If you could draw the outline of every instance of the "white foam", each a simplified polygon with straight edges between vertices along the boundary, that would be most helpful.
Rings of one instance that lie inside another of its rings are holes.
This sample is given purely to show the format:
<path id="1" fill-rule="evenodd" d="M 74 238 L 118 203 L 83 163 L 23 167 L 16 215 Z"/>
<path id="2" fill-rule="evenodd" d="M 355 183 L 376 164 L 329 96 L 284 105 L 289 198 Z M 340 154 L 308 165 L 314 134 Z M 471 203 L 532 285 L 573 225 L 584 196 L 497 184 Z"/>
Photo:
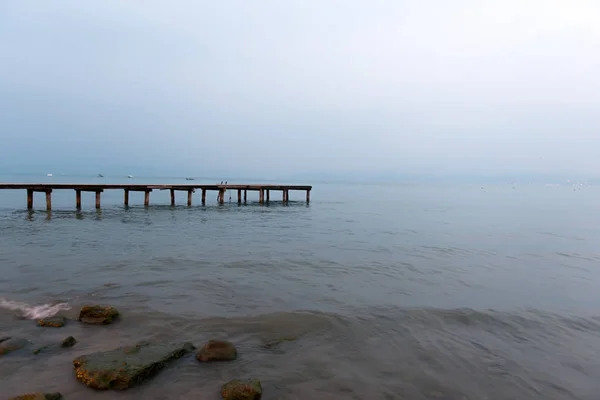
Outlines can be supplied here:
<path id="1" fill-rule="evenodd" d="M 17 312 L 18 315 L 24 318 L 31 319 L 39 319 L 51 317 L 57 314 L 58 312 L 70 310 L 71 307 L 66 303 L 48 304 L 37 305 L 33 306 L 26 303 L 10 301 L 0 297 L 0 308 Z"/>

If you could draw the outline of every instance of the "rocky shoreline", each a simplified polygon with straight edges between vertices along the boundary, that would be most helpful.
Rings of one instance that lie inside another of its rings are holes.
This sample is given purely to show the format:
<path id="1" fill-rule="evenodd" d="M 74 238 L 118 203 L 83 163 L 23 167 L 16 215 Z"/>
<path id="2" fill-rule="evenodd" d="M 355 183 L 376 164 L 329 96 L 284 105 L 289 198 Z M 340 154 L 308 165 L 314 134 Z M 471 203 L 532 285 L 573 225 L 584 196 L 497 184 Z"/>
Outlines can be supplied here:
<path id="1" fill-rule="evenodd" d="M 93 390 L 126 390 L 152 378 L 173 363 L 187 354 L 196 351 L 195 358 L 199 363 L 214 362 L 232 362 L 237 359 L 238 351 L 234 344 L 221 340 L 209 340 L 198 349 L 191 343 L 158 343 L 142 342 L 129 346 L 121 347 L 111 350 L 92 353 L 77 357 L 73 361 L 75 379 Z M 55 351 L 66 351 L 77 344 L 75 337 L 69 336 L 59 343 L 36 347 L 30 341 L 20 338 L 0 337 L 0 358 L 12 353 L 30 349 L 34 355 Z M 244 380 L 234 380 L 224 383 L 221 387 L 221 397 L 226 400 L 259 400 L 262 396 L 262 387 L 259 380 L 253 378 Z M 86 305 L 81 308 L 77 321 L 84 324 L 101 326 L 111 324 L 121 318 L 119 311 L 113 307 L 101 305 Z M 30 393 L 10 398 L 9 400 L 58 400 L 64 397 L 59 393 Z M 68 320 L 61 315 L 36 321 L 38 327 L 51 328 L 64 327 Z"/>

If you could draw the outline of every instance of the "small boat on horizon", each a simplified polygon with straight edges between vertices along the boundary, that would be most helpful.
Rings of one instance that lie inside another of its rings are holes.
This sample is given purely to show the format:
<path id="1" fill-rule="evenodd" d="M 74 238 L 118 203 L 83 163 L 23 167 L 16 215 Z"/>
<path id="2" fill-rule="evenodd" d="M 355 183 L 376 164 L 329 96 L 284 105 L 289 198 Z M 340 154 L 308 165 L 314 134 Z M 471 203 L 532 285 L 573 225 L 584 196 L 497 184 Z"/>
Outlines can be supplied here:
<path id="1" fill-rule="evenodd" d="M 131 179 L 131 178 L 135 177 L 132 175 L 128 175 L 127 178 Z"/>
<path id="2" fill-rule="evenodd" d="M 50 173 L 49 174 L 48 172 L 47 177 L 51 177 L 54 175 Z"/>
<path id="3" fill-rule="evenodd" d="M 196 178 L 192 178 L 188 177 L 184 179 L 187 179 L 185 180 L 191 181 L 195 179 Z"/>
<path id="4" fill-rule="evenodd" d="M 97 177 L 102 178 L 105 176 L 102 174 L 98 174 Z"/>

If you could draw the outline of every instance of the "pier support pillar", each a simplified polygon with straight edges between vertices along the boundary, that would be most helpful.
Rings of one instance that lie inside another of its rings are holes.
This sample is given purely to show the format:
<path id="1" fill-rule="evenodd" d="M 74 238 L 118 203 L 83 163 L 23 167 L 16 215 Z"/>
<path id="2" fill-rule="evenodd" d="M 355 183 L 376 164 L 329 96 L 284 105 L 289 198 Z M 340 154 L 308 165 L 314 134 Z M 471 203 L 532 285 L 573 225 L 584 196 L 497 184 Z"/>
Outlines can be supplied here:
<path id="1" fill-rule="evenodd" d="M 206 201 L 206 189 L 204 188 L 202 188 L 202 204 L 205 205 Z"/>
<path id="2" fill-rule="evenodd" d="M 260 189 L 259 192 L 259 202 L 260 204 L 264 203 L 264 189 Z"/>
<path id="3" fill-rule="evenodd" d="M 95 205 L 96 209 L 100 209 L 101 207 L 101 191 L 96 191 L 95 200 Z"/>
<path id="4" fill-rule="evenodd" d="M 79 211 L 81 208 L 81 190 L 77 190 L 76 188 L 76 207 Z"/>
<path id="5" fill-rule="evenodd" d="M 175 191 L 174 189 L 170 189 L 170 193 L 171 205 L 173 208 L 175 205 Z"/>
<path id="6" fill-rule="evenodd" d="M 247 201 L 247 190 L 244 190 L 244 202 L 246 205 Z"/>
<path id="7" fill-rule="evenodd" d="M 222 187 L 219 191 L 219 202 L 220 204 L 224 204 L 225 194 L 226 190 L 223 188 Z"/>
<path id="8" fill-rule="evenodd" d="M 192 205 L 192 198 L 193 190 L 188 190 L 187 205 L 189 207 L 193 206 Z"/>
<path id="9" fill-rule="evenodd" d="M 127 207 L 129 206 L 129 191 L 130 190 L 126 189 L 124 191 L 124 206 Z"/>
<path id="10" fill-rule="evenodd" d="M 240 190 L 239 188 L 237 192 L 238 204 L 241 204 L 242 198 L 241 188 Z"/>
<path id="11" fill-rule="evenodd" d="M 309 203 L 310 201 L 310 190 L 307 190 L 306 193 L 306 202 Z"/>
<path id="12" fill-rule="evenodd" d="M 283 202 L 286 203 L 289 201 L 289 193 L 288 189 L 284 189 L 283 192 Z"/>
<path id="13" fill-rule="evenodd" d="M 266 201 L 269 202 L 270 200 L 270 191 L 268 188 L 266 191 Z"/>
<path id="14" fill-rule="evenodd" d="M 151 190 L 146 190 L 145 193 L 144 206 L 147 207 L 149 206 L 150 198 L 150 194 Z"/>
<path id="15" fill-rule="evenodd" d="M 27 189 L 27 207 L 29 210 L 33 209 L 33 193 L 34 193 L 32 189 Z"/>
<path id="16" fill-rule="evenodd" d="M 52 206 L 52 202 L 51 198 L 52 190 L 50 189 L 51 190 L 46 190 L 46 208 L 47 210 L 51 210 Z"/>

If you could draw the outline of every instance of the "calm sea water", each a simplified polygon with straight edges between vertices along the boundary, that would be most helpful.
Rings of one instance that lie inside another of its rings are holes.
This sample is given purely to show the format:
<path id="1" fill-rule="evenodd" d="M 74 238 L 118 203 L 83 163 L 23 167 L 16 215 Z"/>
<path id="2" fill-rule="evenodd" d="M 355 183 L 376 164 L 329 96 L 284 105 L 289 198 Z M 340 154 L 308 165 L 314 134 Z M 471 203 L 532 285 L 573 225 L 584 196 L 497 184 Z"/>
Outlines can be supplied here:
<path id="1" fill-rule="evenodd" d="M 45 356 L 22 352 L 0 358 L 0 384 L 3 396 L 32 391 L 60 391 L 69 399 L 217 399 L 220 384 L 229 379 L 255 376 L 262 380 L 266 399 L 598 399 L 600 391 L 600 188 L 594 187 L 527 185 L 369 185 L 315 184 L 310 206 L 303 201 L 305 193 L 292 193 L 289 206 L 275 200 L 267 206 L 258 205 L 255 193 L 248 205 L 216 205 L 216 192 L 203 207 L 196 193 L 193 208 L 185 207 L 186 193 L 178 195 L 176 208 L 169 207 L 169 192 L 153 192 L 149 209 L 142 207 L 144 195 L 132 193 L 129 210 L 122 207 L 122 191 L 107 191 L 102 195 L 103 210 L 95 211 L 93 194 L 84 194 L 82 212 L 74 211 L 74 191 L 54 192 L 52 213 L 46 213 L 43 195 L 36 195 L 36 211 L 27 212 L 25 191 L 0 191 L 0 335 L 26 338 L 37 344 L 55 342 L 71 334 L 80 341 L 73 349 Z M 183 359 L 145 384 L 122 393 L 95 392 L 75 381 L 71 362 L 76 356 L 141 341 L 190 341 L 200 346 L 208 338 L 228 338 L 239 347 L 239 361 L 202 367 L 192 358 Z M 124 316 L 119 323 L 106 327 L 81 326 L 75 321 L 60 329 L 39 329 L 30 318 L 59 311 L 75 318 L 79 307 L 87 303 L 107 303 L 119 308 Z M 134 179 L 135 183 L 188 183 L 182 179 Z M 46 181 L 48 177 L 2 177 L 2 181 Z M 96 182 L 97 178 L 53 177 L 53 181 Z M 284 336 L 296 339 L 267 349 L 263 344 Z M 104 178 L 103 183 L 128 180 Z"/>

